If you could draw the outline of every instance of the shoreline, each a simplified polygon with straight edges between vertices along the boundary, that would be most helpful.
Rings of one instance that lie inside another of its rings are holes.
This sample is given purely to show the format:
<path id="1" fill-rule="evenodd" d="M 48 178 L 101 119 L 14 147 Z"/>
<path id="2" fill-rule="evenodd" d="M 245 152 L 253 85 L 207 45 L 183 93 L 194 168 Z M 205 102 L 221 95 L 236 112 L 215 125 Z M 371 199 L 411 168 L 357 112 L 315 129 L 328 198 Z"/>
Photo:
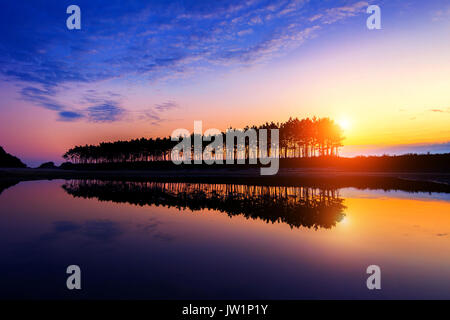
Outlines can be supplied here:
<path id="1" fill-rule="evenodd" d="M 178 182 L 201 183 L 234 184 L 279 186 L 304 186 L 328 189 L 335 189 L 349 187 L 353 187 L 361 189 L 373 189 L 400 190 L 412 192 L 437 192 L 450 193 L 450 173 L 442 172 L 402 172 L 380 171 L 375 172 L 342 170 L 326 168 L 316 169 L 301 169 L 281 168 L 276 176 L 260 176 L 258 168 L 236 169 L 182 169 L 172 170 L 77 170 L 49 169 L 15 168 L 0 168 L 0 181 L 11 183 L 25 181 L 63 179 L 61 180 L 82 179 L 115 180 L 130 181 L 146 181 Z"/>

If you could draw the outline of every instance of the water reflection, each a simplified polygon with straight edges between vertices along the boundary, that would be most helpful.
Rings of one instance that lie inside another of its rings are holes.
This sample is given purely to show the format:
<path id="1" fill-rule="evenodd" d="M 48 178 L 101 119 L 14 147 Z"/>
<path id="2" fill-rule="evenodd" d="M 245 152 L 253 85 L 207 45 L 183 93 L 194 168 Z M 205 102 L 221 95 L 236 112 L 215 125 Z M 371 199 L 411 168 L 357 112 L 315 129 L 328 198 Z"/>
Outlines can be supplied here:
<path id="1" fill-rule="evenodd" d="M 1 195 L 3 191 L 19 183 L 19 181 L 17 180 L 6 180 L 0 179 L 0 195 Z"/>
<path id="2" fill-rule="evenodd" d="M 182 183 L 106 181 L 97 180 L 71 180 L 62 186 L 65 191 L 75 197 L 90 198 L 96 198 L 103 201 L 110 201 L 120 203 L 128 203 L 141 206 L 150 205 L 173 207 L 195 211 L 200 211 L 204 209 L 212 209 L 227 213 L 230 217 L 238 215 L 242 215 L 248 219 L 257 219 L 273 223 L 286 223 L 292 228 L 306 227 L 315 229 L 324 228 L 328 229 L 333 227 L 344 218 L 346 208 L 337 190 L 300 187 L 261 186 L 222 184 Z"/>
<path id="3" fill-rule="evenodd" d="M 0 195 L 0 298 L 55 299 L 305 299 L 450 298 L 450 199 L 431 194 L 417 194 L 349 189 L 329 190 L 295 187 L 260 187 L 224 184 L 215 185 L 151 182 L 71 181 L 23 181 Z M 83 290 L 75 292 L 66 289 L 66 267 L 72 264 L 79 265 L 83 271 Z M 372 264 L 380 265 L 382 272 L 382 291 L 367 290 L 366 267 Z M 289 227 L 289 223 L 311 226 L 307 228 Z M 195 211 L 180 215 L 180 210 Z"/>

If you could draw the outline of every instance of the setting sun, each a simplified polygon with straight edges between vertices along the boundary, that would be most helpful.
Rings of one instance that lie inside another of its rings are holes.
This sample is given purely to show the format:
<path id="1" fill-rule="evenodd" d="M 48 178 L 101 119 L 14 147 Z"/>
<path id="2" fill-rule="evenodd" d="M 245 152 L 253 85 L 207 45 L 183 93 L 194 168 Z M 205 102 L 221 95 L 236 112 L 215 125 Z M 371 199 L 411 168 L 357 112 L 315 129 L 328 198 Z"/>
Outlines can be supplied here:
<path id="1" fill-rule="evenodd" d="M 341 118 L 341 119 L 337 121 L 338 125 L 344 130 L 346 131 L 350 129 L 351 125 L 351 123 L 349 119 L 347 118 Z"/>

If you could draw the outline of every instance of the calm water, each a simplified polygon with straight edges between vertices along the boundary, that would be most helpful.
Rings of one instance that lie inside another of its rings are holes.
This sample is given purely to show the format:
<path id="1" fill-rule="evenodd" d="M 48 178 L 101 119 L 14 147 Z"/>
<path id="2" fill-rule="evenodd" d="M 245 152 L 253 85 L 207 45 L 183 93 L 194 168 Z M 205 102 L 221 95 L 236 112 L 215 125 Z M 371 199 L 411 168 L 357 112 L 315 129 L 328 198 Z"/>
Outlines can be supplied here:
<path id="1" fill-rule="evenodd" d="M 20 183 L 5 190 L 0 195 L 0 298 L 140 298 L 163 299 L 231 299 L 372 298 L 450 298 L 450 195 L 359 190 L 355 189 L 325 190 L 297 187 L 271 187 L 170 183 L 78 181 L 38 181 Z M 80 265 L 82 272 L 82 291 L 66 290 L 66 267 L 73 264 Z M 373 264 L 380 265 L 382 290 L 368 290 L 366 286 L 366 267 Z"/>

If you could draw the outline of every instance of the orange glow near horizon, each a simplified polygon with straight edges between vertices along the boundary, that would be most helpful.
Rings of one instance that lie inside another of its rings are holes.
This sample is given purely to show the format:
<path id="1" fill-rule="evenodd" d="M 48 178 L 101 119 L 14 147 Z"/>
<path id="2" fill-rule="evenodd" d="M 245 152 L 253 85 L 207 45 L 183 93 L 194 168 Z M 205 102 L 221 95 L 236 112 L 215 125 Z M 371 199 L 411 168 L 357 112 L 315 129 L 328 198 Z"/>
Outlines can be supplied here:
<path id="1" fill-rule="evenodd" d="M 109 141 L 168 136 L 177 128 L 185 128 L 192 131 L 194 120 L 203 120 L 203 129 L 214 128 L 225 131 L 227 127 L 243 128 L 248 125 L 260 125 L 267 121 L 283 122 L 292 117 L 304 118 L 316 116 L 333 118 L 344 130 L 344 146 L 388 146 L 450 142 L 450 85 L 448 76 L 450 72 L 450 42 L 441 39 L 448 39 L 448 22 L 426 23 L 415 30 L 412 38 L 410 30 L 388 29 L 355 35 L 351 33 L 335 38 L 322 34 L 320 40 L 312 39 L 297 50 L 281 60 L 227 71 L 222 73 L 198 72 L 193 80 L 175 84 L 162 82 L 135 84 L 131 87 L 106 81 L 97 85 L 101 89 L 113 89 L 126 96 L 119 102 L 127 111 L 122 121 L 104 123 L 84 121 L 64 122 L 58 121 L 54 111 L 39 108 L 23 100 L 10 83 L 2 89 L 2 116 L 0 120 L 1 143 L 6 150 L 22 158 L 35 158 L 58 161 L 66 150 L 76 145 L 97 144 L 103 141 Z M 180 107 L 159 113 L 160 121 L 154 123 L 139 116 L 151 106 L 169 100 L 177 101 Z M 70 101 L 77 101 L 72 91 L 64 91 L 63 87 L 58 95 Z"/>

